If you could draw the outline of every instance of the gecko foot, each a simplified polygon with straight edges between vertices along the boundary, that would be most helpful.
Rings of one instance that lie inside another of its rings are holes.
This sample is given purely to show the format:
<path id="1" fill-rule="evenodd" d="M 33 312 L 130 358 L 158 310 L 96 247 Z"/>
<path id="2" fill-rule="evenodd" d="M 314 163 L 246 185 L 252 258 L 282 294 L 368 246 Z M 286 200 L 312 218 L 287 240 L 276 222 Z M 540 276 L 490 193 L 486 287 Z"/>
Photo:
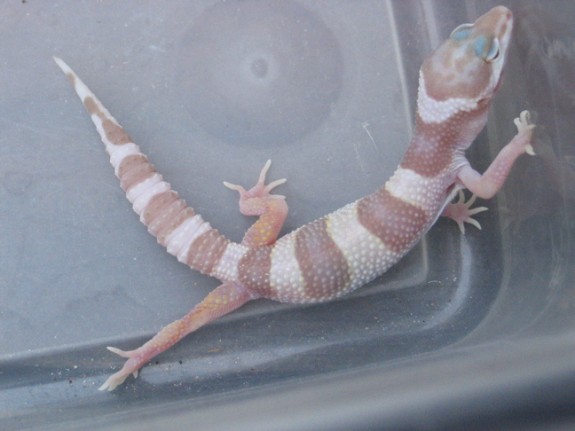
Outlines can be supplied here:
<path id="1" fill-rule="evenodd" d="M 526 110 L 521 112 L 519 117 L 514 119 L 514 123 L 518 131 L 518 135 L 524 135 L 525 139 L 521 141 L 524 142 L 524 152 L 529 155 L 534 156 L 535 152 L 530 142 L 533 131 L 536 126 L 531 123 L 531 115 L 529 111 Z"/>
<path id="2" fill-rule="evenodd" d="M 462 234 L 465 234 L 465 223 L 468 223 L 474 226 L 481 231 L 481 226 L 479 222 L 472 217 L 480 212 L 487 211 L 488 207 L 482 207 L 470 208 L 475 203 L 476 197 L 474 194 L 466 203 L 464 193 L 461 189 L 458 194 L 458 200 L 455 202 L 447 205 L 442 214 L 442 215 L 453 219 L 457 224 Z"/>
<path id="3" fill-rule="evenodd" d="M 138 375 L 138 371 L 143 364 L 141 358 L 137 357 L 138 350 L 125 351 L 112 347 L 108 346 L 107 349 L 112 352 L 117 354 L 122 357 L 128 358 L 121 370 L 110 376 L 98 389 L 101 391 L 113 391 L 118 386 L 122 384 L 131 373 L 136 378 Z"/>
<path id="4" fill-rule="evenodd" d="M 99 389 L 103 391 L 112 391 L 126 380 L 129 375 L 138 376 L 138 370 L 156 356 L 165 351 L 179 341 L 188 334 L 208 323 L 238 308 L 247 302 L 257 297 L 239 284 L 231 282 L 225 282 L 211 292 L 185 316 L 165 326 L 152 338 L 135 350 L 125 351 L 112 347 L 106 347 L 112 352 L 127 359 L 121 370 L 109 377 Z"/>
<path id="5" fill-rule="evenodd" d="M 285 199 L 285 196 L 273 194 L 270 193 L 274 188 L 286 182 L 285 178 L 276 180 L 266 185 L 265 182 L 265 178 L 271 165 L 271 160 L 268 160 L 260 172 L 257 183 L 250 189 L 246 191 L 243 186 L 226 182 L 222 183 L 228 188 L 237 191 L 240 195 L 240 212 L 245 215 L 260 215 L 266 210 L 265 201 L 272 199 Z"/>

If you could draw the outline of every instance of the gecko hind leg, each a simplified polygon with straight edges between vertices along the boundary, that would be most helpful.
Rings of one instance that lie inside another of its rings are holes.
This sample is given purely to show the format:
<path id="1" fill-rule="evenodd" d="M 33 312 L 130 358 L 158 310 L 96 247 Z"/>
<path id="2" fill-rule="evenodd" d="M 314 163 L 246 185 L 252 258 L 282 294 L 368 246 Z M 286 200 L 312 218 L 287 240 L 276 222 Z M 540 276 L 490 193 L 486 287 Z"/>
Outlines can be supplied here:
<path id="1" fill-rule="evenodd" d="M 157 355 L 163 352 L 175 344 L 187 335 L 208 323 L 240 307 L 247 302 L 256 298 L 240 285 L 228 281 L 219 286 L 210 293 L 184 317 L 171 323 L 158 332 L 153 338 L 135 350 L 125 351 L 112 347 L 107 347 L 110 351 L 128 359 L 124 364 L 121 370 L 112 375 L 98 388 L 102 391 L 111 391 L 124 382 L 131 373 L 136 378 L 139 369 Z"/>
<path id="2" fill-rule="evenodd" d="M 241 285 L 231 282 L 224 282 L 210 293 L 184 317 L 171 323 L 162 329 L 151 339 L 140 347 L 134 350 L 126 351 L 113 347 L 107 347 L 110 351 L 128 359 L 122 369 L 109 377 L 99 389 L 111 391 L 124 382 L 131 373 L 136 378 L 139 369 L 157 355 L 167 350 L 187 335 L 214 320 L 235 310 L 251 300 L 256 299 L 257 295 L 250 292 Z M 228 183 L 224 183 L 228 188 L 238 191 L 240 195 L 240 212 L 245 215 L 259 216 L 258 220 L 246 232 L 242 244 L 252 247 L 267 245 L 275 242 L 287 215 L 288 209 L 284 196 L 270 194 L 271 190 L 286 181 L 285 179 L 277 180 L 265 185 L 265 178 L 271 164 L 269 159 L 261 171 L 256 185 L 247 191 L 241 186 Z"/>

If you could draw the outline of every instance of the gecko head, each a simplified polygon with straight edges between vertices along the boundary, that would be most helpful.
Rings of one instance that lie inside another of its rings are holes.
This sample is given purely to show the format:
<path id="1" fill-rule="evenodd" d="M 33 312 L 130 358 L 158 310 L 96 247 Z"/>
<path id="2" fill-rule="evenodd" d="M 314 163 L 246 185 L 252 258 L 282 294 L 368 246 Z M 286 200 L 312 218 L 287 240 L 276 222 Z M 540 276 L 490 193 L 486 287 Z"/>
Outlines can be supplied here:
<path id="1" fill-rule="evenodd" d="M 438 104 L 443 106 L 441 115 L 448 116 L 436 120 L 443 121 L 460 111 L 472 111 L 480 107 L 485 107 L 498 88 L 501 78 L 507 50 L 510 42 L 513 23 L 512 11 L 503 6 L 496 6 L 471 24 L 463 24 L 454 29 L 449 38 L 432 54 L 425 61 L 420 72 L 419 106 Z M 436 106 L 427 106 L 437 112 Z"/>

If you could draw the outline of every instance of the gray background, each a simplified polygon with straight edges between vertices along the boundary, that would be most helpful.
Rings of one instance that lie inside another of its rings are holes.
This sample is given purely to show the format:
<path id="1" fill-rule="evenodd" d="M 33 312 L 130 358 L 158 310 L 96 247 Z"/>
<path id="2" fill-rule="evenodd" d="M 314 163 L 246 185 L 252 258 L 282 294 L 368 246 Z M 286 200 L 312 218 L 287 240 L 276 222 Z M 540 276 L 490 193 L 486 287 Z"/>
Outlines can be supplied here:
<path id="1" fill-rule="evenodd" d="M 3 429 L 96 427 L 135 429 L 201 426 L 247 429 L 358 429 L 371 426 L 473 429 L 514 426 L 572 420 L 575 343 L 574 244 L 574 29 L 575 4 L 570 1 L 500 1 L 514 10 L 516 26 L 503 86 L 493 105 L 488 126 L 468 154 L 473 165 L 482 171 L 515 132 L 512 120 L 525 108 L 537 114 L 537 157 L 520 159 L 503 191 L 486 203 L 490 211 L 479 216 L 483 231 L 471 229 L 462 237 L 453 223 L 441 219 L 419 246 L 386 275 L 344 300 L 305 308 L 259 300 L 190 336 L 112 394 L 99 393 L 95 389 L 124 362 L 104 349 L 106 345 L 132 349 L 199 302 L 218 282 L 190 271 L 159 247 L 131 211 L 87 114 L 51 57 L 56 54 L 68 62 L 110 110 L 175 189 L 214 226 L 236 241 L 252 222 L 238 214 L 237 195 L 221 186 L 222 179 L 251 187 L 266 159 L 274 161 L 269 179 L 288 177 L 278 192 L 286 195 L 291 210 L 284 230 L 289 231 L 374 190 L 392 174 L 410 138 L 419 64 L 460 23 L 472 21 L 497 3 L 492 1 L 205 1 L 189 2 L 31 1 L 0 3 L 0 423 Z"/>

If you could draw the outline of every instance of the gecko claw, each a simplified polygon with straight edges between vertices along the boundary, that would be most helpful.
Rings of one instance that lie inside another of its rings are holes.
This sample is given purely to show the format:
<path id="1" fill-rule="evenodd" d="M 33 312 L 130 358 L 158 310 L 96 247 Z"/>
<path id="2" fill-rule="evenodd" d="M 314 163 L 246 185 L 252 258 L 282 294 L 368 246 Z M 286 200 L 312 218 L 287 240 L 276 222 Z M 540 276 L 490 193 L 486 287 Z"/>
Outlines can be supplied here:
<path id="1" fill-rule="evenodd" d="M 131 352 L 133 351 L 124 351 L 115 347 L 107 346 L 107 350 L 120 356 L 126 358 L 130 358 L 131 356 Z"/>
<path id="2" fill-rule="evenodd" d="M 135 378 L 138 378 L 139 367 L 141 366 L 140 361 L 136 358 L 137 352 L 136 350 L 126 351 L 113 347 L 107 346 L 108 350 L 120 356 L 128 359 L 121 370 L 110 376 L 98 389 L 101 391 L 113 391 L 118 386 L 122 384 L 130 374 Z"/>
<path id="3" fill-rule="evenodd" d="M 119 371 L 108 378 L 98 389 L 100 391 L 108 391 L 110 392 L 123 383 L 129 375 L 130 373 L 127 374 L 122 373 L 122 371 Z M 132 373 L 133 377 L 137 377 L 137 371 Z"/>

